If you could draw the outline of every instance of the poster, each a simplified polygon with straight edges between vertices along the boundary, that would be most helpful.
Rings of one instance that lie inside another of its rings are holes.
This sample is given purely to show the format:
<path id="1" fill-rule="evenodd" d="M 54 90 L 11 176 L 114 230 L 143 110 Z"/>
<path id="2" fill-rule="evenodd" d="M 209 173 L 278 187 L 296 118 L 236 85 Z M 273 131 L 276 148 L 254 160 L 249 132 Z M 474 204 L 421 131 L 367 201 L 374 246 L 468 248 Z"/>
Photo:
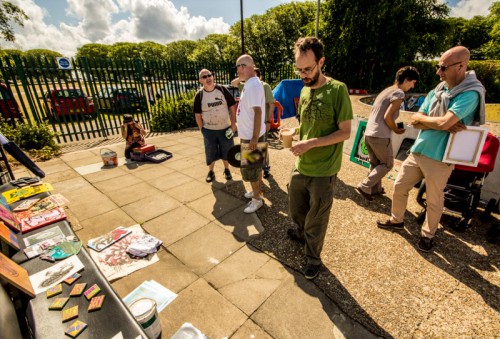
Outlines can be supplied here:
<path id="1" fill-rule="evenodd" d="M 367 121 L 365 120 L 360 120 L 359 123 L 358 128 L 351 152 L 350 160 L 355 163 L 359 164 L 367 168 L 371 167 L 369 161 L 368 151 L 365 144 L 364 135 L 365 129 L 366 131 Z"/>

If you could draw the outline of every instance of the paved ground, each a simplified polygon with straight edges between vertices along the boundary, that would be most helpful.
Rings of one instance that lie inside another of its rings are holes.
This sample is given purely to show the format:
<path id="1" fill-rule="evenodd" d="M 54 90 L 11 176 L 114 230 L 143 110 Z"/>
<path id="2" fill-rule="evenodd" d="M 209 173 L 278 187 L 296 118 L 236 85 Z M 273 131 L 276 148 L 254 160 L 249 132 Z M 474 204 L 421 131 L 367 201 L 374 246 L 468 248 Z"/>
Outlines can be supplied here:
<path id="1" fill-rule="evenodd" d="M 453 232 L 447 225 L 457 221 L 452 217 L 446 216 L 436 238 L 436 252 L 422 255 L 416 248 L 419 228 L 414 218 L 418 211 L 413 192 L 410 198 L 407 226 L 405 232 L 395 233 L 379 230 L 373 222 L 389 212 L 392 180 L 383 180 L 387 194 L 369 204 L 356 194 L 354 187 L 366 174 L 366 169 L 345 159 L 337 183 L 334 206 L 322 256 L 325 265 L 315 282 L 306 281 L 300 273 L 304 263 L 301 248 L 287 239 L 285 233 L 290 223 L 287 210 L 286 186 L 294 158 L 276 142 L 271 143 L 272 178 L 264 183 L 265 205 L 257 214 L 245 215 L 242 211 L 246 202 L 242 195 L 245 189 L 237 170 L 233 170 L 234 180 L 226 183 L 222 176 L 222 166 L 216 167 L 217 182 L 210 184 L 203 182 L 206 174 L 201 134 L 195 130 L 150 137 L 149 142 L 174 153 L 175 157 L 161 164 L 143 163 L 122 164 L 112 169 L 101 168 L 100 148 L 65 153 L 62 157 L 40 164 L 47 174 L 46 180 L 70 200 L 69 211 L 73 227 L 84 242 L 118 227 L 140 223 L 146 231 L 164 240 L 159 262 L 112 283 L 118 293 L 123 297 L 145 280 L 154 279 L 180 296 L 160 314 L 164 336 L 169 337 L 185 322 L 190 322 L 212 338 L 259 338 L 264 337 L 287 338 L 367 338 L 376 336 L 406 338 L 415 337 L 497 337 L 500 332 L 499 247 L 485 241 L 486 226 L 475 220 L 472 228 L 463 233 Z M 120 143 L 106 146 L 122 154 L 124 145 Z M 17 170 L 16 177 L 26 176 L 25 172 Z M 356 107 L 355 113 L 367 114 Z M 498 223 L 498 214 L 491 220 Z M 397 167 L 391 175 L 397 175 Z"/>

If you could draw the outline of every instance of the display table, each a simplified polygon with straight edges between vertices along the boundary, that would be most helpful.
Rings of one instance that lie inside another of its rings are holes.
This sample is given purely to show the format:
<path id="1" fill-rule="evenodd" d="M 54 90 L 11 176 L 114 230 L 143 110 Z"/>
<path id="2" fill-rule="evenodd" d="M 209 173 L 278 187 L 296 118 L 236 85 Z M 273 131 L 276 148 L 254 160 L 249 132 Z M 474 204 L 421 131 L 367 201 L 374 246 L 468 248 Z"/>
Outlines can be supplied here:
<path id="1" fill-rule="evenodd" d="M 20 306 L 17 311 L 21 327 L 27 326 L 30 336 L 36 338 L 69 338 L 64 332 L 75 320 L 79 320 L 87 324 L 87 328 L 77 338 L 111 338 L 121 332 L 122 338 L 147 338 L 146 334 L 96 265 L 84 246 L 80 251 L 76 256 L 85 267 L 79 273 L 82 277 L 71 285 L 62 282 L 62 293 L 52 298 L 47 298 L 45 292 L 38 294 L 33 300 L 21 293 L 13 293 L 19 298 Z M 71 297 L 64 309 L 77 305 L 79 309 L 78 318 L 62 323 L 62 311 L 49 310 L 49 305 L 58 297 L 69 297 L 69 293 L 77 283 L 87 283 L 85 290 L 97 283 L 101 290 L 98 295 L 106 295 L 101 309 L 93 312 L 88 312 L 89 301 L 83 295 L 76 297 Z M 22 249 L 10 258 L 19 264 L 31 275 L 51 267 L 53 263 L 38 258 L 28 259 Z M 18 240 L 21 248 L 25 248 L 23 237 L 35 234 L 49 228 L 58 226 L 65 235 L 72 235 L 76 236 L 68 221 L 64 220 L 37 229 L 23 235 L 18 232 Z M 0 186 L 0 193 L 13 188 L 10 184 Z M 42 193 L 36 197 L 45 197 L 49 193 Z M 10 206 L 14 206 L 18 203 L 14 203 Z"/>

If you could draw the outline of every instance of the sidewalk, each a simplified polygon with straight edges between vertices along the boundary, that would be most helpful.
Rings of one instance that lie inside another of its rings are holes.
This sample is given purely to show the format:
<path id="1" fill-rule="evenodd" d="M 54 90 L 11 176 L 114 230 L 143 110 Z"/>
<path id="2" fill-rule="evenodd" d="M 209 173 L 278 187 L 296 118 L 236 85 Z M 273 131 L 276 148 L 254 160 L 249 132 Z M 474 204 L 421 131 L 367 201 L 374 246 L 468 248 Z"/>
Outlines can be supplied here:
<path id="1" fill-rule="evenodd" d="M 153 279 L 179 295 L 160 315 L 164 338 L 169 338 L 184 322 L 189 322 L 211 338 L 343 338 L 370 338 L 376 336 L 346 315 L 314 282 L 306 280 L 301 273 L 281 263 L 276 252 L 259 250 L 250 243 L 266 232 L 257 214 L 244 214 L 243 209 L 247 201 L 242 196 L 244 188 L 238 169 L 232 169 L 233 180 L 227 183 L 223 178 L 221 161 L 216 166 L 216 182 L 207 185 L 205 178 L 207 170 L 201 134 L 196 131 L 185 131 L 151 138 L 147 142 L 174 153 L 174 158 L 160 164 L 146 163 L 124 163 L 121 157 L 119 167 L 104 170 L 98 148 L 65 154 L 59 158 L 39 164 L 46 174 L 45 182 L 52 183 L 56 192 L 61 193 L 70 201 L 68 209 L 69 218 L 76 233 L 86 245 L 87 240 L 110 231 L 118 226 L 129 226 L 138 223 L 149 233 L 161 239 L 164 245 L 159 253 L 159 262 L 112 283 L 119 296 L 124 297 L 144 281 Z M 123 155 L 123 143 L 107 146 Z M 30 176 L 25 170 L 18 170 L 15 177 Z M 271 201 L 266 199 L 267 208 L 272 208 Z"/>

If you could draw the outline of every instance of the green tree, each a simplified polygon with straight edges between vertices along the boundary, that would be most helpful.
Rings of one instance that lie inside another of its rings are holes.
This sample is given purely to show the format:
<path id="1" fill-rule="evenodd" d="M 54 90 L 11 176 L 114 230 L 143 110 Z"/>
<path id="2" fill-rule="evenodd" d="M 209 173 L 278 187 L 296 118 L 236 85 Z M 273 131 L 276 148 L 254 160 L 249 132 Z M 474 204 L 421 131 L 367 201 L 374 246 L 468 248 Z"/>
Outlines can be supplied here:
<path id="1" fill-rule="evenodd" d="M 32 49 L 24 52 L 24 56 L 27 58 L 44 59 L 50 60 L 56 57 L 60 57 L 64 56 L 61 53 L 54 51 L 46 49 Z"/>
<path id="2" fill-rule="evenodd" d="M 206 37 L 197 41 L 196 46 L 189 56 L 189 60 L 201 63 L 209 63 L 218 62 L 233 63 L 239 55 L 239 42 L 235 37 L 225 34 L 211 34 Z"/>
<path id="3" fill-rule="evenodd" d="M 116 59 L 138 59 L 141 57 L 141 53 L 139 44 L 135 43 L 125 42 L 117 42 L 111 46 L 110 50 L 108 54 L 108 57 Z"/>
<path id="4" fill-rule="evenodd" d="M 76 57 L 99 58 L 107 58 L 109 55 L 111 50 L 111 46 L 110 45 L 95 43 L 89 43 L 91 44 L 87 44 L 83 45 L 77 49 Z"/>
<path id="5" fill-rule="evenodd" d="M 6 57 L 10 56 L 10 57 L 15 55 L 18 56 L 23 56 L 24 54 L 24 52 L 20 50 L 16 49 L 2 49 L 4 50 L 0 50 L 0 56 L 2 57 Z"/>
<path id="6" fill-rule="evenodd" d="M 160 59 L 162 58 L 164 54 L 166 49 L 164 45 L 157 43 L 149 41 L 147 41 L 138 44 L 139 49 L 141 57 L 144 59 L 152 60 L 153 59 Z"/>
<path id="7" fill-rule="evenodd" d="M 197 45 L 197 42 L 190 40 L 179 40 L 166 45 L 166 49 L 164 55 L 165 58 L 171 61 L 180 62 L 185 62 L 189 56 L 195 49 Z"/>
<path id="8" fill-rule="evenodd" d="M 459 45 L 467 47 L 471 53 L 471 59 L 476 60 L 480 60 L 485 58 L 482 46 L 490 40 L 489 33 L 491 30 L 491 23 L 486 17 L 480 16 L 476 16 L 469 20 L 462 18 L 456 18 L 454 17 L 447 19 L 449 36 L 448 41 L 448 47 Z"/>
<path id="9" fill-rule="evenodd" d="M 13 42 L 15 39 L 14 32 L 11 24 L 13 22 L 23 27 L 23 22 L 29 18 L 22 9 L 8 1 L 4 1 L 2 0 L 0 6 L 0 33 L 4 40 Z"/>
<path id="10" fill-rule="evenodd" d="M 370 0 L 328 0 L 325 5 L 324 20 L 330 25 L 321 33 L 324 38 L 327 59 L 326 71 L 354 88 L 365 88 L 371 90 L 379 90 L 392 81 L 395 71 L 400 67 L 406 64 L 411 64 L 417 56 L 426 57 L 437 55 L 442 51 L 442 44 L 438 38 L 445 35 L 446 24 L 444 17 L 448 14 L 449 8 L 437 0 L 383 0 L 375 2 Z"/>
<path id="11" fill-rule="evenodd" d="M 500 60 L 500 1 L 495 1 L 490 7 L 490 13 L 487 17 L 488 22 L 491 26 L 491 30 L 489 33 L 490 41 L 484 44 L 482 48 L 487 58 L 495 60 Z"/>

